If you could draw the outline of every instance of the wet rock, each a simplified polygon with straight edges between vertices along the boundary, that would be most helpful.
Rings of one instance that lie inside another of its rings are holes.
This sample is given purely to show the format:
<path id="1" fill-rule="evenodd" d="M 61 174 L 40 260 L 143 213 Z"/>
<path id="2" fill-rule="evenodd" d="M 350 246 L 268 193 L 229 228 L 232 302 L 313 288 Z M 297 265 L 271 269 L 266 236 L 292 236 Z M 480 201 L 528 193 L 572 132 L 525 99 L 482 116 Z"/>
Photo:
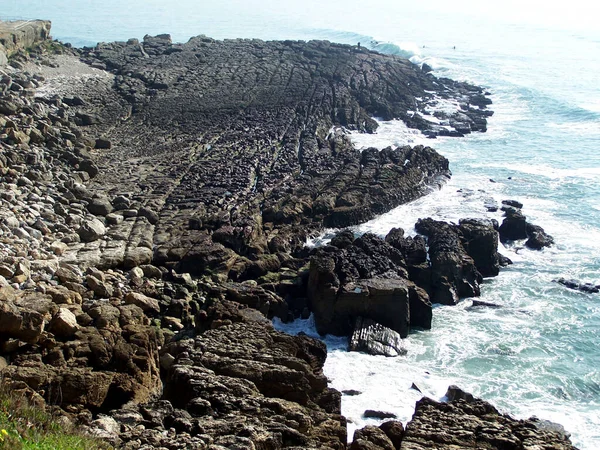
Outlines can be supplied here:
<path id="1" fill-rule="evenodd" d="M 431 307 L 427 294 L 408 279 L 403 257 L 399 250 L 374 235 L 365 234 L 343 249 L 332 247 L 315 251 L 312 255 L 308 280 L 308 297 L 318 331 L 323 334 L 351 335 L 356 317 L 368 318 L 399 333 L 403 338 L 408 334 L 409 326 L 428 328 L 431 323 Z"/>
<path id="2" fill-rule="evenodd" d="M 356 351 L 363 352 L 374 355 L 395 356 L 406 354 L 407 350 L 403 345 L 401 336 L 396 332 L 369 319 L 364 319 L 361 317 L 357 317 L 354 329 L 349 342 L 349 351 Z"/>
<path id="3" fill-rule="evenodd" d="M 432 302 L 450 305 L 456 304 L 460 298 L 478 296 L 480 295 L 480 284 L 482 280 L 482 276 L 478 270 L 473 259 L 466 251 L 460 238 L 459 228 L 441 221 L 436 221 L 432 219 L 420 219 L 415 226 L 416 231 L 428 237 L 429 255 L 431 263 L 431 288 L 430 297 Z"/>
<path id="4" fill-rule="evenodd" d="M 591 283 L 582 283 L 577 280 L 573 279 L 566 279 L 562 277 L 556 280 L 552 280 L 570 289 L 577 290 L 586 293 L 596 293 L 600 292 L 600 285 L 595 285 Z"/>
<path id="5" fill-rule="evenodd" d="M 514 449 L 527 448 L 551 448 L 569 450 L 575 449 L 565 436 L 555 432 L 538 430 L 533 419 L 515 420 L 508 416 L 500 414 L 493 406 L 455 387 L 451 387 L 447 395 L 449 403 L 439 403 L 426 397 L 417 402 L 415 414 L 407 425 L 400 448 L 435 448 L 443 450 L 459 448 Z M 433 432 L 430 430 L 444 430 Z"/>
<path id="6" fill-rule="evenodd" d="M 544 231 L 542 227 L 528 223 L 527 222 L 526 229 L 528 238 L 525 244 L 528 247 L 536 250 L 540 250 L 546 247 L 551 247 L 554 243 L 554 239 Z"/>
<path id="7" fill-rule="evenodd" d="M 393 419 L 397 417 L 394 413 L 387 412 L 374 410 L 365 410 L 363 414 L 363 417 L 367 418 L 386 419 L 392 418 Z"/>
<path id="8" fill-rule="evenodd" d="M 527 238 L 527 231 L 526 218 L 519 209 L 514 209 L 510 208 L 505 213 L 506 216 L 499 228 L 500 239 L 504 242 L 508 240 L 518 240 Z"/>
<path id="9" fill-rule="evenodd" d="M 472 303 L 471 308 L 481 307 L 496 308 L 501 308 L 502 306 L 495 303 L 482 301 L 478 300 L 473 300 Z"/>
<path id="10" fill-rule="evenodd" d="M 495 228 L 494 223 L 481 219 L 460 219 L 458 228 L 463 246 L 468 254 L 472 257 L 476 267 L 483 277 L 488 277 L 497 276 L 499 272 L 500 266 L 498 251 L 498 233 Z"/>

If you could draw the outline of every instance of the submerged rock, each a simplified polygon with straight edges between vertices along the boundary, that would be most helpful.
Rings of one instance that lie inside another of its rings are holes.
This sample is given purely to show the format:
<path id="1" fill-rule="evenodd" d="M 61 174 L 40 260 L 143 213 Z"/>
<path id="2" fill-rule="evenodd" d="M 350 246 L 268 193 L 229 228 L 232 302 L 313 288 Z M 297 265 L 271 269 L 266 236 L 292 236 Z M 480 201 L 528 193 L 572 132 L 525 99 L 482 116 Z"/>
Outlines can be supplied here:
<path id="1" fill-rule="evenodd" d="M 577 290 L 586 293 L 596 293 L 600 292 L 600 285 L 595 285 L 591 283 L 582 283 L 577 280 L 573 279 L 566 279 L 562 277 L 556 280 L 552 280 L 570 289 Z"/>

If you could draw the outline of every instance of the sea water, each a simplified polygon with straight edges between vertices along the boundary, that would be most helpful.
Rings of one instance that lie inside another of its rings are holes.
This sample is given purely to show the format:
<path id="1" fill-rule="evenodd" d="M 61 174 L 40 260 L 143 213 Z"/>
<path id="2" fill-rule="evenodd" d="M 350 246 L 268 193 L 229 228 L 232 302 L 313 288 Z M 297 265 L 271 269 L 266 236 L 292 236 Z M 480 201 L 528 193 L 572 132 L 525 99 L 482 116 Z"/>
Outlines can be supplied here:
<path id="1" fill-rule="evenodd" d="M 406 340 L 408 353 L 405 357 L 387 358 L 347 352 L 345 339 L 325 337 L 330 352 L 324 369 L 334 388 L 360 390 L 360 395 L 343 397 L 342 411 L 350 420 L 350 430 L 377 421 L 361 418 L 365 408 L 392 412 L 404 421 L 409 420 L 421 395 L 442 399 L 448 384 L 456 384 L 495 404 L 501 410 L 519 418 L 533 415 L 563 424 L 579 448 L 592 450 L 600 446 L 600 296 L 571 291 L 552 281 L 559 277 L 576 278 L 584 282 L 600 283 L 600 33 L 598 4 L 580 0 L 554 4 L 535 0 L 510 0 L 494 4 L 472 0 L 413 2 L 402 0 L 358 1 L 224 0 L 217 2 L 136 0 L 99 2 L 75 0 L 1 0 L 0 19 L 51 19 L 53 36 L 78 46 L 169 32 L 177 42 L 202 33 L 215 38 L 318 39 L 354 44 L 410 58 L 416 64 L 429 63 L 435 74 L 483 85 L 491 94 L 495 115 L 489 119 L 488 131 L 461 138 L 428 139 L 396 122 L 382 123 L 377 134 L 352 136 L 358 147 L 425 143 L 449 158 L 454 178 L 441 190 L 354 228 L 355 233 L 372 232 L 383 236 L 393 227 L 402 227 L 411 235 L 417 218 L 426 217 L 452 221 L 465 217 L 501 218 L 500 214 L 487 212 L 484 202 L 512 199 L 522 201 L 528 221 L 541 226 L 556 239 L 554 247 L 540 251 L 526 250 L 520 243 L 499 249 L 515 263 L 484 283 L 481 298 L 502 308 L 472 308 L 468 299 L 453 307 L 435 306 L 431 331 L 413 332 Z M 276 326 L 293 333 L 301 330 L 316 335 L 311 320 Z M 422 392 L 411 389 L 413 382 Z"/>

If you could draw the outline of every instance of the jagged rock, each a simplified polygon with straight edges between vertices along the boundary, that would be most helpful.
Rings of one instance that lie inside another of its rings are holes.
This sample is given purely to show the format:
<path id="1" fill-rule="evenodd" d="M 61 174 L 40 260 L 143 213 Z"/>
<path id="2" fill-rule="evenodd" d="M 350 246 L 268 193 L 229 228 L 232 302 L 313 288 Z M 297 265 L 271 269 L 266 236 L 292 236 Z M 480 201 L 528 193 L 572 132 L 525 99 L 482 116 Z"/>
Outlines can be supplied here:
<path id="1" fill-rule="evenodd" d="M 393 419 L 397 417 L 394 413 L 387 412 L 374 410 L 365 410 L 363 414 L 363 417 L 367 418 L 386 419 L 392 418 Z"/>
<path id="2" fill-rule="evenodd" d="M 504 212 L 506 216 L 499 228 L 500 239 L 503 241 L 523 239 L 527 238 L 527 231 L 526 218 L 519 209 L 509 208 Z"/>
<path id="3" fill-rule="evenodd" d="M 356 319 L 354 330 L 350 338 L 349 345 L 349 351 L 358 351 L 368 353 L 373 355 L 396 356 L 406 354 L 407 350 L 403 345 L 401 336 L 396 332 L 375 322 L 370 319 L 364 319 L 358 316 Z"/>
<path id="4" fill-rule="evenodd" d="M 573 279 L 566 279 L 562 277 L 554 281 L 570 289 L 577 290 L 586 293 L 596 293 L 600 292 L 600 285 L 595 285 L 591 283 L 582 283 L 577 280 Z"/>
<path id="5" fill-rule="evenodd" d="M 404 433 L 404 427 L 401 421 L 390 420 L 382 423 L 379 427 L 386 435 L 392 443 L 395 449 L 400 449 L 401 444 Z"/>
<path id="6" fill-rule="evenodd" d="M 528 238 L 525 244 L 528 247 L 536 250 L 540 250 L 545 247 L 549 247 L 554 244 L 554 240 L 551 235 L 546 234 L 542 227 L 528 223 L 527 222 L 526 229 Z"/>
<path id="7" fill-rule="evenodd" d="M 482 277 L 475 265 L 475 261 L 466 251 L 460 239 L 459 228 L 441 221 L 436 221 L 432 219 L 420 219 L 414 227 L 418 232 L 427 236 L 431 266 L 431 287 L 430 297 L 432 302 L 450 305 L 458 303 L 459 298 L 479 296 Z"/>
<path id="8" fill-rule="evenodd" d="M 472 258 L 478 271 L 485 277 L 489 277 L 498 275 L 500 266 L 498 251 L 498 240 L 499 236 L 496 230 L 498 224 L 481 219 L 460 219 L 458 228 L 463 246 L 465 250 Z"/>
<path id="9" fill-rule="evenodd" d="M 45 323 L 43 315 L 36 311 L 32 310 L 18 308 L 9 297 L 15 295 L 10 292 L 13 289 L 9 287 L 0 288 L 0 334 L 8 338 L 13 338 L 32 343 L 36 343 L 39 339 L 44 329 Z"/>
<path id="10" fill-rule="evenodd" d="M 369 450 L 373 449 L 390 450 L 394 450 L 394 445 L 384 431 L 377 427 L 373 426 L 367 426 L 361 429 L 356 430 L 353 437 L 353 441 L 350 445 L 350 450 Z"/>
<path id="11" fill-rule="evenodd" d="M 455 387 L 450 387 L 447 396 L 449 403 L 440 403 L 426 397 L 417 402 L 415 414 L 407 425 L 400 449 L 410 449 L 433 448 L 444 450 L 461 448 L 512 449 L 533 448 L 549 448 L 565 450 L 576 450 L 563 434 L 552 431 L 538 430 L 535 420 L 515 420 L 508 416 L 500 414 L 493 406 Z"/>
<path id="12" fill-rule="evenodd" d="M 323 334 L 351 335 L 355 319 L 359 316 L 371 319 L 397 332 L 404 338 L 408 333 L 409 326 L 429 328 L 431 324 L 431 307 L 427 294 L 408 279 L 402 255 L 398 250 L 374 235 L 365 234 L 343 249 L 332 247 L 315 251 L 312 256 L 308 281 L 308 297 L 318 331 Z"/>
<path id="13" fill-rule="evenodd" d="M 108 283 L 104 281 L 99 279 L 92 275 L 88 275 L 86 278 L 86 283 L 91 290 L 96 294 L 102 298 L 108 298 L 113 296 L 114 290 L 112 286 Z"/>

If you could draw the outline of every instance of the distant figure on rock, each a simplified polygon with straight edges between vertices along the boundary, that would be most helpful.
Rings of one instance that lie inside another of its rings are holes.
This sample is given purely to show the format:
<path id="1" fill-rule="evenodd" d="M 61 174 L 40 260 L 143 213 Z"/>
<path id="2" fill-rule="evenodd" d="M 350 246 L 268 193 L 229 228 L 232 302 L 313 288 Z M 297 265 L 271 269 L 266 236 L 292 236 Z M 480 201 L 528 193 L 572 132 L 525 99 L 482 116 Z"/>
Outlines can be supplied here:
<path id="1" fill-rule="evenodd" d="M 361 43 L 359 42 L 357 44 L 357 46 L 360 50 L 361 46 Z"/>

